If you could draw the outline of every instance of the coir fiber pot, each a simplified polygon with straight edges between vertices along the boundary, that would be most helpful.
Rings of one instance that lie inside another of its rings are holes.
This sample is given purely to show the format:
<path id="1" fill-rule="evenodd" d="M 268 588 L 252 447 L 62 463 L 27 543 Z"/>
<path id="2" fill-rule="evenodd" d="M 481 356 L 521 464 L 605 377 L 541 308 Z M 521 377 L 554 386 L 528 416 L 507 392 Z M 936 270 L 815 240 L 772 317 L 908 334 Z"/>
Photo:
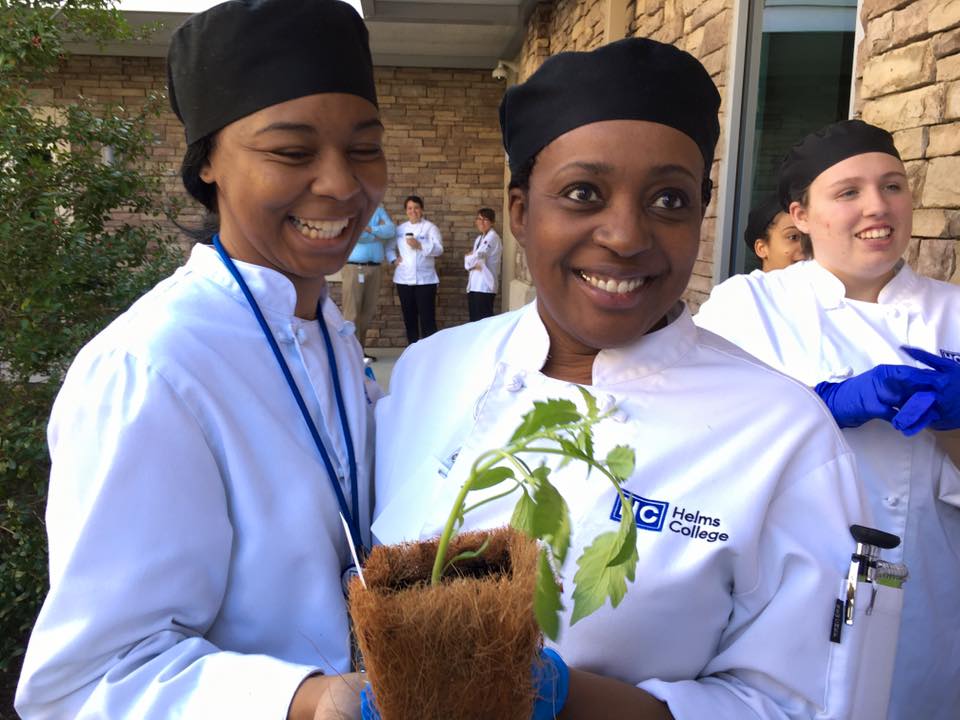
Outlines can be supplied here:
<path id="1" fill-rule="evenodd" d="M 538 548 L 534 540 L 510 528 L 456 535 L 450 544 L 448 558 L 488 545 L 479 556 L 460 560 L 447 569 L 439 586 L 429 585 L 438 540 L 375 547 L 364 566 L 365 589 L 357 577 L 351 583 L 349 605 L 364 662 L 382 720 L 529 720 L 534 698 L 531 669 L 542 642 L 533 607 Z"/>

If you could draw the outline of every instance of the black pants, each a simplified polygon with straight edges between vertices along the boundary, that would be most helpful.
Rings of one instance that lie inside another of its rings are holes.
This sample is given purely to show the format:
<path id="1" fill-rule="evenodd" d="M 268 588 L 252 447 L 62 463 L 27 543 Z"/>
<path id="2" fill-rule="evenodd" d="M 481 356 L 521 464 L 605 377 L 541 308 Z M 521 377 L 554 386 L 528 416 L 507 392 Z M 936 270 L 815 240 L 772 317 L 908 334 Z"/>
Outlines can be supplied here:
<path id="1" fill-rule="evenodd" d="M 494 305 L 495 293 L 490 293 L 474 291 L 467 292 L 469 318 L 471 322 L 479 320 L 493 315 Z"/>
<path id="2" fill-rule="evenodd" d="M 408 341 L 411 344 L 436 332 L 435 305 L 436 294 L 438 285 L 434 284 L 412 285 L 396 284 Z"/>

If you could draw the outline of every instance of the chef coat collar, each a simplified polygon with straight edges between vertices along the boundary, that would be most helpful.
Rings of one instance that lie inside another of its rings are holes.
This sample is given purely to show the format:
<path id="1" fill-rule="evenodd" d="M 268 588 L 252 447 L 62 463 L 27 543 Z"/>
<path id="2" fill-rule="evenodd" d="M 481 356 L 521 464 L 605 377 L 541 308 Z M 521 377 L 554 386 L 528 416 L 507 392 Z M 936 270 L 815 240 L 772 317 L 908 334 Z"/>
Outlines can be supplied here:
<path id="1" fill-rule="evenodd" d="M 820 303 L 826 309 L 834 309 L 841 306 L 845 301 L 845 287 L 840 279 L 821 265 L 815 259 L 797 264 L 808 273 Z M 917 291 L 918 277 L 904 261 L 900 260 L 896 275 L 881 290 L 878 296 L 878 304 L 886 305 L 901 304 L 912 304 Z"/>
<path id="2" fill-rule="evenodd" d="M 266 315 L 280 316 L 304 323 L 313 322 L 294 317 L 296 305 L 296 291 L 291 281 L 279 271 L 254 264 L 234 259 L 234 263 L 247 285 L 262 312 Z M 246 307 L 247 302 L 240 288 L 223 263 L 213 246 L 198 243 L 194 246 L 188 263 L 189 267 L 223 288 L 229 294 Z M 324 288 L 322 295 L 324 317 L 331 328 L 340 334 L 346 322 L 338 313 L 329 313 L 328 290 Z"/>
<path id="3" fill-rule="evenodd" d="M 697 341 L 697 330 L 684 303 L 678 301 L 667 315 L 667 326 L 649 334 L 626 346 L 601 350 L 594 361 L 593 370 L 593 386 L 604 387 L 652 375 L 674 365 L 693 348 Z M 549 346 L 549 335 L 539 315 L 535 300 L 522 309 L 520 318 L 507 340 L 502 358 L 508 365 L 538 374 L 545 363 Z"/>

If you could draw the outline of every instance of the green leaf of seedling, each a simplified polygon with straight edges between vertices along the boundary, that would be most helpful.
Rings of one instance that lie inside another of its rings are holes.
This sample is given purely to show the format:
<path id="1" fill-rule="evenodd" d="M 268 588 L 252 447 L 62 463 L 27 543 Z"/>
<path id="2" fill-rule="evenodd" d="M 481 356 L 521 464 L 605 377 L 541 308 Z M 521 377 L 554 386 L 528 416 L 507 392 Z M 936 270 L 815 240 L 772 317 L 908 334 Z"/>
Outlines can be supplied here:
<path id="1" fill-rule="evenodd" d="M 626 528 L 626 524 L 633 525 L 632 516 L 625 515 L 627 523 L 622 522 L 619 531 L 603 533 L 597 536 L 589 547 L 585 549 L 578 561 L 579 569 L 575 576 L 574 607 L 571 619 L 571 625 L 602 607 L 609 597 L 612 607 L 617 607 L 627 591 L 626 580 L 634 581 L 638 557 L 635 538 L 635 527 L 633 533 L 634 541 L 632 546 L 628 546 L 626 561 L 615 564 L 610 564 L 621 555 L 629 532 Z"/>
<path id="2" fill-rule="evenodd" d="M 458 561 L 477 557 L 483 554 L 486 550 L 490 542 L 490 538 L 488 535 L 484 540 L 480 547 L 475 550 L 470 550 L 464 551 L 449 559 L 444 567 L 444 572 L 445 572 Z"/>
<path id="3" fill-rule="evenodd" d="M 606 459 L 606 464 L 611 473 L 620 480 L 624 481 L 632 475 L 635 467 L 635 453 L 633 449 L 627 446 L 618 445 L 609 452 Z"/>
<path id="4" fill-rule="evenodd" d="M 567 465 L 575 459 L 583 459 L 582 449 L 572 441 L 561 439 L 558 443 L 564 454 L 560 462 L 557 467 L 558 471 Z"/>
<path id="5" fill-rule="evenodd" d="M 572 401 L 560 399 L 550 399 L 546 401 L 534 401 L 534 409 L 524 415 L 521 423 L 510 438 L 510 444 L 535 434 L 540 430 L 578 421 L 581 417 Z"/>
<path id="6" fill-rule="evenodd" d="M 570 544 L 571 525 L 569 509 L 565 500 L 558 490 L 544 476 L 536 490 L 534 496 L 535 505 L 533 513 L 533 528 L 535 536 L 548 542 L 558 563 L 563 564 Z"/>
<path id="7" fill-rule="evenodd" d="M 535 587 L 534 604 L 535 617 L 543 633 L 552 640 L 556 640 L 559 634 L 560 624 L 559 615 L 563 608 L 561 601 L 561 592 L 555 577 L 545 548 L 541 548 L 538 559 L 537 575 Z"/>
<path id="8" fill-rule="evenodd" d="M 532 537 L 535 537 L 534 524 L 534 515 L 536 507 L 533 501 L 524 489 L 515 507 L 510 523 L 512 527 Z"/>
<path id="9" fill-rule="evenodd" d="M 479 474 L 473 482 L 471 486 L 471 491 L 483 490 L 495 486 L 508 479 L 514 479 L 514 473 L 513 469 L 503 466 L 496 466 L 488 469 Z"/>
<path id="10" fill-rule="evenodd" d="M 620 525 L 618 534 L 621 544 L 618 552 L 608 563 L 609 568 L 615 566 L 630 562 L 632 557 L 634 568 L 638 560 L 637 541 L 637 531 L 630 497 L 623 496 Z"/>
<path id="11" fill-rule="evenodd" d="M 577 437 L 577 444 L 583 457 L 593 458 L 594 450 L 592 431 L 588 426 L 581 430 Z M 594 468 L 588 464 L 587 471 L 587 479 Z"/>
<path id="12" fill-rule="evenodd" d="M 583 387 L 578 385 L 577 387 L 584 399 L 587 409 L 587 417 L 592 420 L 597 419 L 599 412 L 596 400 L 592 394 Z"/>

